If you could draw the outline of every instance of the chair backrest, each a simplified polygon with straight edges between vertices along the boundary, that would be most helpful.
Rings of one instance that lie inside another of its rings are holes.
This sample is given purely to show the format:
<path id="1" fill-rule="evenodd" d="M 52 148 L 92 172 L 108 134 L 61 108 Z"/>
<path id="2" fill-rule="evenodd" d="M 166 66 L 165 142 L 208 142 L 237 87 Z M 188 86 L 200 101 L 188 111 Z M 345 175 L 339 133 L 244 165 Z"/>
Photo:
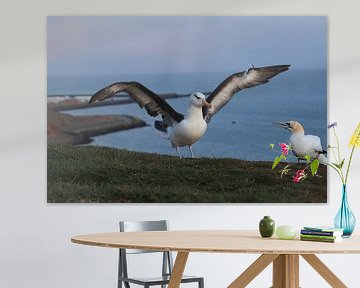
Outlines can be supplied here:
<path id="1" fill-rule="evenodd" d="M 127 259 L 126 254 L 153 253 L 159 253 L 159 252 L 163 253 L 162 268 L 162 276 L 171 275 L 172 271 L 173 261 L 171 252 L 167 251 L 166 252 L 145 250 L 127 249 L 119 249 L 119 276 L 128 277 L 127 264 Z M 160 220 L 156 221 L 119 221 L 120 228 L 120 232 L 126 232 L 149 231 L 167 231 L 169 227 L 167 220 Z"/>
<path id="2" fill-rule="evenodd" d="M 157 220 L 153 221 L 121 221 L 119 222 L 120 226 L 120 231 L 123 232 L 147 231 L 167 231 L 169 226 L 167 220 Z"/>
<path id="3" fill-rule="evenodd" d="M 148 231 L 167 231 L 169 226 L 167 220 L 158 220 L 154 221 L 121 221 L 119 222 L 120 228 L 120 232 L 127 232 Z M 130 249 L 126 249 L 126 254 L 152 253 L 158 252 L 160 251 L 142 250 Z"/>

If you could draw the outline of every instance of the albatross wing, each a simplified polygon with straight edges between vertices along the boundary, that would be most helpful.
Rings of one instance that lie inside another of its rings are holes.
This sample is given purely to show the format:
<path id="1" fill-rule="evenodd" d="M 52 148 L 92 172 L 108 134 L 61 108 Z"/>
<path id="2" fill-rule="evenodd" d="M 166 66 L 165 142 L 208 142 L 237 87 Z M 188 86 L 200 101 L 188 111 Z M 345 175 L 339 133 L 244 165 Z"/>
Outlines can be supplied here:
<path id="1" fill-rule="evenodd" d="M 204 119 L 209 122 L 212 116 L 228 103 L 234 94 L 241 90 L 263 84 L 269 82 L 269 80 L 278 74 L 285 71 L 289 69 L 290 65 L 278 65 L 274 66 L 262 67 L 258 68 L 252 67 L 245 71 L 233 74 L 227 78 L 219 85 L 216 88 L 209 96 L 206 100 L 213 106 L 209 109 L 203 108 Z"/>
<path id="2" fill-rule="evenodd" d="M 147 112 L 150 116 L 155 117 L 161 114 L 164 120 L 168 126 L 171 126 L 173 121 L 180 123 L 184 119 L 184 115 L 174 110 L 165 100 L 149 89 L 141 84 L 137 82 L 116 82 L 100 90 L 93 95 L 89 101 L 91 103 L 104 100 L 113 96 L 118 93 L 122 92 L 126 92 L 132 99 L 138 103 L 141 108 L 145 108 Z"/>

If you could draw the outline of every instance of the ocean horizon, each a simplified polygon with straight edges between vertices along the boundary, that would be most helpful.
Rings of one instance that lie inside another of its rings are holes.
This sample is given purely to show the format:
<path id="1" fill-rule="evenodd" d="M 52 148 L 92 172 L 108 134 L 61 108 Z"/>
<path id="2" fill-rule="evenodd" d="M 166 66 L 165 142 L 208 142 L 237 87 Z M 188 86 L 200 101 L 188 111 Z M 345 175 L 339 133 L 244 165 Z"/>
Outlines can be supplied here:
<path id="1" fill-rule="evenodd" d="M 287 142 L 290 136 L 290 132 L 274 126 L 272 121 L 280 121 L 297 120 L 303 125 L 307 134 L 317 135 L 321 138 L 323 147 L 326 151 L 327 143 L 327 69 L 319 69 L 297 70 L 290 67 L 290 70 L 275 77 L 265 84 L 238 92 L 228 104 L 213 117 L 203 138 L 193 145 L 193 151 L 197 157 L 225 158 L 234 158 L 246 160 L 271 161 L 277 156 L 269 147 L 271 143 L 277 147 L 279 143 Z M 123 81 L 138 81 L 157 93 L 166 93 L 189 94 L 196 92 L 210 92 L 231 73 L 222 72 L 210 73 L 212 72 L 200 73 L 133 74 L 123 75 L 48 76 L 48 95 L 91 95 L 100 89 L 114 82 Z M 98 115 L 121 114 L 133 115 L 146 121 L 149 126 L 94 137 L 90 145 L 104 146 L 144 152 L 171 155 L 177 155 L 175 150 L 171 146 L 169 141 L 160 137 L 153 127 L 155 119 L 151 117 L 135 103 L 74 110 L 63 112 L 73 115 Z M 187 110 L 189 99 L 185 97 L 166 100 L 178 111 L 185 114 Z M 180 150 L 183 157 L 189 157 L 189 150 L 185 147 Z"/>

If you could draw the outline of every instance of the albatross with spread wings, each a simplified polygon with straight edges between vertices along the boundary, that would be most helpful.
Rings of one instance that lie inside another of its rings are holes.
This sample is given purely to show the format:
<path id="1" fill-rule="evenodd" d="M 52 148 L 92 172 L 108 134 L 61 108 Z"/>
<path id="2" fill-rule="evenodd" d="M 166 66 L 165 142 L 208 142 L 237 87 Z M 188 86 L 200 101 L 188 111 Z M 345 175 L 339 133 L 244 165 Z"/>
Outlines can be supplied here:
<path id="1" fill-rule="evenodd" d="M 266 83 L 272 78 L 278 74 L 288 70 L 290 65 L 277 65 L 273 66 L 263 67 L 257 68 L 252 66 L 245 71 L 231 75 L 227 78 L 206 98 L 204 94 L 198 92 L 190 95 L 190 106 L 187 114 L 184 115 L 174 110 L 165 100 L 143 85 L 137 82 L 116 82 L 96 92 L 91 98 L 89 103 L 91 103 L 109 98 L 120 92 L 126 92 L 132 99 L 138 103 L 141 108 L 145 108 L 147 112 L 150 116 L 155 117 L 161 114 L 163 121 L 155 121 L 155 128 L 162 132 L 167 133 L 167 137 L 176 150 L 179 157 L 181 158 L 178 147 L 188 146 L 192 157 L 194 157 L 191 146 L 203 136 L 211 117 L 230 101 L 234 94 L 241 90 Z"/>

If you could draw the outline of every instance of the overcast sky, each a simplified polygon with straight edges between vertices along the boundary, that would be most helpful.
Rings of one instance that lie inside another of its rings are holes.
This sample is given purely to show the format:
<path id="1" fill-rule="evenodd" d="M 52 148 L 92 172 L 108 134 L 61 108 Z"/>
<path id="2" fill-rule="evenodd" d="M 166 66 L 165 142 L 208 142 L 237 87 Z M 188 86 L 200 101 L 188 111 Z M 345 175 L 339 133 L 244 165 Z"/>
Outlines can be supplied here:
<path id="1" fill-rule="evenodd" d="M 239 71 L 248 68 L 251 63 L 257 66 L 277 64 L 293 64 L 293 69 L 314 68 L 326 68 L 327 62 L 327 17 L 321 17 L 196 17 L 169 17 L 80 16 L 53 16 L 48 18 L 48 75 L 86 75 L 140 73 Z"/>

